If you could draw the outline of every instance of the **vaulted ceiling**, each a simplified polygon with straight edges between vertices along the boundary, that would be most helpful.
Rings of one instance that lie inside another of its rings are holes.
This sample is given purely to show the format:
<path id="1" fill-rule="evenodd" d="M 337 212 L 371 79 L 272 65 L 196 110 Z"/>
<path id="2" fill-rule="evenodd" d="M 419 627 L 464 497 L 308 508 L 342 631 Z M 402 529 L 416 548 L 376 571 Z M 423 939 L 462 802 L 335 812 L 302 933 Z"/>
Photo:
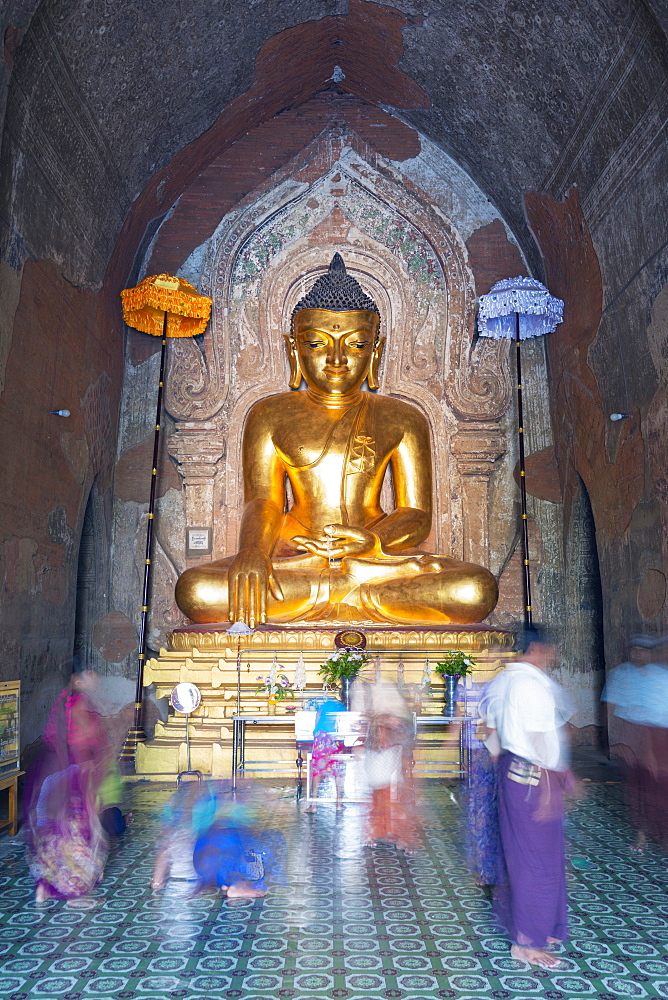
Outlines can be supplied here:
<path id="1" fill-rule="evenodd" d="M 123 0 L 5 0 L 4 11 L 6 106 L 0 197 L 4 257 L 17 264 L 28 256 L 53 258 L 74 283 L 99 287 L 115 244 L 137 198 L 156 174 L 172 201 L 180 194 L 170 164 L 181 163 L 180 185 L 188 181 L 229 144 L 282 111 L 296 108 L 323 90 L 351 96 L 387 110 L 441 147 L 475 179 L 513 228 L 530 258 L 536 254 L 523 215 L 522 194 L 535 189 L 560 197 L 575 183 L 593 229 L 614 174 L 623 170 L 647 132 L 660 134 L 668 100 L 667 1 L 663 0 L 384 0 Z M 201 137 L 195 153 L 185 167 L 184 150 Z"/>

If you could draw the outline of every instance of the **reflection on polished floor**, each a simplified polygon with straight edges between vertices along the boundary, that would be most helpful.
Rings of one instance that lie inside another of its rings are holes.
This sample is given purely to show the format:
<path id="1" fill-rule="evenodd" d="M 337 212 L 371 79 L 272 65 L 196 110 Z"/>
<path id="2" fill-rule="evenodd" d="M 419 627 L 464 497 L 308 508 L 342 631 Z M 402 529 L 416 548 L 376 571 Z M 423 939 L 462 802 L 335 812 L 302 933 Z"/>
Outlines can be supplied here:
<path id="1" fill-rule="evenodd" d="M 655 847 L 638 856 L 627 849 L 631 839 L 616 785 L 591 784 L 587 800 L 568 820 L 571 940 L 563 950 L 564 968 L 557 972 L 530 969 L 510 958 L 507 941 L 494 921 L 488 900 L 465 869 L 456 797 L 459 788 L 432 784 L 424 790 L 427 844 L 416 856 L 405 857 L 391 848 L 362 848 L 362 806 L 352 805 L 339 814 L 324 806 L 316 816 L 303 815 L 285 788 L 285 811 L 279 822 L 290 848 L 286 885 L 272 890 L 265 900 L 226 902 L 211 894 L 189 897 L 186 883 L 171 882 L 163 894 L 153 894 L 149 885 L 161 808 L 170 791 L 139 783 L 131 791 L 135 821 L 121 847 L 112 854 L 94 907 L 85 899 L 74 907 L 52 900 L 37 909 L 20 837 L 0 841 L 0 996 L 9 1000 L 160 1000 L 164 998 L 260 1000 L 334 998 L 369 1000 L 433 998 L 530 1000 L 668 998 L 668 900 L 665 856 Z"/>

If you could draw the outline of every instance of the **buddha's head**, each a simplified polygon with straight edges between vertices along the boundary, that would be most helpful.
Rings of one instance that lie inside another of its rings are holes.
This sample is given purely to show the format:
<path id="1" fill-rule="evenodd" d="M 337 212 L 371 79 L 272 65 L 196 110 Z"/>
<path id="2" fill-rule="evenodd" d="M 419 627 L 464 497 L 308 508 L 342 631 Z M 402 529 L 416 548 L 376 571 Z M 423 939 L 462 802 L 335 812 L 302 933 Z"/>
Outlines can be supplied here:
<path id="1" fill-rule="evenodd" d="M 343 258 L 336 252 L 326 273 L 317 280 L 312 288 L 297 304 L 293 312 L 291 334 L 285 337 L 290 365 L 290 387 L 298 388 L 303 376 L 309 387 L 328 396 L 345 396 L 359 389 L 366 378 L 370 389 L 378 388 L 378 369 L 385 341 L 379 334 L 380 316 L 377 306 L 354 278 L 347 274 Z"/>

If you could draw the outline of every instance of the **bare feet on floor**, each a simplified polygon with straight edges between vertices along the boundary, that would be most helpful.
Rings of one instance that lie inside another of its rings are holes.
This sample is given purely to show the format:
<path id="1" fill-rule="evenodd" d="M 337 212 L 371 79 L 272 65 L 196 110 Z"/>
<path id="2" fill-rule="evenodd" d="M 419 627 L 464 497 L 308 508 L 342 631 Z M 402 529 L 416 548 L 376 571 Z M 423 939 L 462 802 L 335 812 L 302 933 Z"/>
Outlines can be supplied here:
<path id="1" fill-rule="evenodd" d="M 40 904 L 45 902 L 51 898 L 51 894 L 44 884 L 42 882 L 38 882 L 36 889 L 35 898 L 36 903 Z"/>
<path id="2" fill-rule="evenodd" d="M 557 969 L 563 965 L 559 959 L 545 951 L 530 947 L 518 945 L 511 945 L 511 957 L 519 961 L 523 961 L 539 967 L 543 969 Z"/>
<path id="3" fill-rule="evenodd" d="M 228 899 L 237 898 L 252 899 L 261 898 L 267 895 L 266 890 L 259 890 L 247 885 L 240 883 L 240 884 L 228 886 L 226 895 Z"/>
<path id="4" fill-rule="evenodd" d="M 638 853 L 643 853 L 645 849 L 647 840 L 646 835 L 644 831 L 639 831 L 636 840 L 632 846 L 631 844 L 631 851 Z"/>

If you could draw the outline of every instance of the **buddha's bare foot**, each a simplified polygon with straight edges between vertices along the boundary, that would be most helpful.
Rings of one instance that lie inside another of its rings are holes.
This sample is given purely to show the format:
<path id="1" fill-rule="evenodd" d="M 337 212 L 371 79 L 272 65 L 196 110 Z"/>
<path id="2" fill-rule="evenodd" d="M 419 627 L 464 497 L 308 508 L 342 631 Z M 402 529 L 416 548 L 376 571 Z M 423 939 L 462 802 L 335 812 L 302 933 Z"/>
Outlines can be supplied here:
<path id="1" fill-rule="evenodd" d="M 562 967 L 562 963 L 559 959 L 545 951 L 539 949 L 518 945 L 511 945 L 511 957 L 516 960 L 525 962 L 543 969 L 557 969 Z"/>
<path id="2" fill-rule="evenodd" d="M 262 891 L 251 887 L 241 883 L 242 884 L 232 885 L 227 889 L 227 899 L 237 898 L 254 899 L 266 896 L 266 890 Z"/>
<path id="3" fill-rule="evenodd" d="M 316 804 L 313 803 L 305 808 L 303 811 L 306 813 L 312 814 L 316 812 L 317 808 Z"/>

